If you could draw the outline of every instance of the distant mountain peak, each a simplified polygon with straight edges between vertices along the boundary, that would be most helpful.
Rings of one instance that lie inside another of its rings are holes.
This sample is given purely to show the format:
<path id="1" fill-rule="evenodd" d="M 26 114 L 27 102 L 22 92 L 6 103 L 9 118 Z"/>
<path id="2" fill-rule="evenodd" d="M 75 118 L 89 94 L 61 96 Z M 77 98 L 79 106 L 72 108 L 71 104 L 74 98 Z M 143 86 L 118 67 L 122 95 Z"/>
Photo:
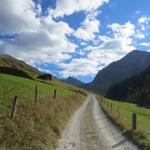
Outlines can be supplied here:
<path id="1" fill-rule="evenodd" d="M 68 78 L 64 80 L 66 83 L 76 86 L 80 86 L 85 83 L 83 83 L 83 82 L 73 77 L 69 76 Z"/>
<path id="2" fill-rule="evenodd" d="M 125 56 L 132 55 L 136 55 L 145 54 L 149 54 L 149 52 L 145 51 L 138 50 L 134 50 L 130 52 Z"/>
<path id="3" fill-rule="evenodd" d="M 74 77 L 70 76 L 66 79 L 75 79 Z M 77 80 L 78 79 L 76 79 L 76 80 Z"/>

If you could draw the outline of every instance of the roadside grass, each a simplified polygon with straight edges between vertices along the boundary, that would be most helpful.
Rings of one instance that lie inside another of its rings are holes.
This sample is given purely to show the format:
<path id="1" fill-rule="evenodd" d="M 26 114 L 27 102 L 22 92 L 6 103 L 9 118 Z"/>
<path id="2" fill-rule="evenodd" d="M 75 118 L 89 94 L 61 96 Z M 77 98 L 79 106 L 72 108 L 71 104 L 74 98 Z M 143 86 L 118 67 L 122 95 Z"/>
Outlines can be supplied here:
<path id="1" fill-rule="evenodd" d="M 150 150 L 150 109 L 140 107 L 134 104 L 112 100 L 108 99 L 105 99 L 102 101 L 101 102 L 102 96 L 99 100 L 102 107 L 102 108 L 107 115 L 111 118 L 113 122 L 117 124 L 130 139 L 138 145 L 139 145 L 140 148 L 144 150 Z M 132 114 L 133 112 L 136 113 L 137 117 L 137 130 L 132 130 Z M 111 103 L 112 105 L 112 110 L 111 107 Z"/>
<path id="2" fill-rule="evenodd" d="M 74 93 L 73 91 L 81 90 L 77 88 L 63 83 L 56 80 L 50 82 L 52 83 L 43 83 L 39 81 L 27 79 L 4 74 L 0 74 L 0 150 L 54 150 L 57 145 L 57 141 L 60 137 L 63 130 L 69 118 L 72 114 L 83 102 L 86 96 L 80 92 Z M 12 100 L 15 95 L 19 97 L 17 108 L 15 119 L 13 120 L 10 119 L 10 115 L 12 107 Z M 38 85 L 38 98 L 37 103 L 34 102 L 35 88 L 36 85 Z M 53 94 L 55 89 L 57 90 L 57 94 L 56 99 L 53 99 Z"/>

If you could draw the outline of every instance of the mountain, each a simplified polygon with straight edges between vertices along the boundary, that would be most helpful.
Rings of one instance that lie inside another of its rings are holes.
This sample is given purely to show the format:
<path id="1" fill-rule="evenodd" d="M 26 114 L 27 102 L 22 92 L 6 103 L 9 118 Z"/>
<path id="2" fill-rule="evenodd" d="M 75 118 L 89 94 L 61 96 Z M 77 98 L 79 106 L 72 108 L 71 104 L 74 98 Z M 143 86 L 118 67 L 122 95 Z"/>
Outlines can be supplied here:
<path id="1" fill-rule="evenodd" d="M 137 50 L 134 50 L 121 59 L 117 61 L 112 63 L 105 68 L 99 71 L 94 80 L 90 83 L 86 85 L 87 89 L 91 90 L 97 93 L 99 93 L 105 95 L 105 94 L 109 88 L 117 83 L 122 81 L 130 77 L 143 71 L 149 66 L 150 66 L 150 53 L 148 52 L 141 51 Z"/>
<path id="2" fill-rule="evenodd" d="M 14 75 L 19 76 L 27 77 L 36 76 L 34 77 L 41 75 L 42 73 L 40 71 L 24 62 L 24 61 L 19 60 L 11 56 L 7 55 L 0 54 L 0 71 L 1 73 L 5 73 Z"/>
<path id="3" fill-rule="evenodd" d="M 72 77 L 69 77 L 63 81 L 65 82 L 72 85 L 80 87 L 78 86 L 81 86 L 83 84 L 85 84 L 79 80 L 76 79 Z"/>
<path id="4" fill-rule="evenodd" d="M 112 98 L 118 100 L 125 100 L 129 102 L 135 103 L 139 105 L 150 106 L 150 67 L 147 68 L 147 69 L 137 75 L 135 75 L 115 85 L 110 88 L 106 94 L 107 97 Z"/>

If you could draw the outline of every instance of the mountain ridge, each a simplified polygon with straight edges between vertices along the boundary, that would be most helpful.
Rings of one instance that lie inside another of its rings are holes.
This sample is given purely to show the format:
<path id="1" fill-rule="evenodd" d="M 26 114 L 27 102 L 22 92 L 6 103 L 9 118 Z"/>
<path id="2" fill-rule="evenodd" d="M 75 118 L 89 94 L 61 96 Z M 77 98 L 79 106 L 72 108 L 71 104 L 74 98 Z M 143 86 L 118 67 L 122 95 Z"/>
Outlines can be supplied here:
<path id="1" fill-rule="evenodd" d="M 141 72 L 149 66 L 150 66 L 150 53 L 148 52 L 136 50 L 134 50 L 132 51 L 122 58 L 120 60 L 113 62 L 103 69 L 98 72 L 95 78 L 91 83 L 85 85 L 88 90 L 94 91 L 96 93 L 104 95 L 110 87 L 117 83 L 122 81 L 132 76 Z"/>
<path id="2" fill-rule="evenodd" d="M 121 101 L 125 101 L 138 104 L 138 105 L 149 106 L 150 106 L 150 85 L 150 66 L 147 68 L 142 72 L 127 79 L 123 81 L 116 84 L 109 89 L 106 94 L 106 97 L 114 99 Z"/>
<path id="3" fill-rule="evenodd" d="M 1 54 L 0 55 L 0 71 L 1 73 L 14 74 L 12 75 L 16 74 L 18 77 L 20 73 L 20 76 L 24 74 L 27 74 L 31 76 L 35 76 L 35 77 L 40 75 L 43 73 L 39 71 L 39 70 L 32 66 L 28 64 L 21 60 L 19 60 L 9 55 Z"/>

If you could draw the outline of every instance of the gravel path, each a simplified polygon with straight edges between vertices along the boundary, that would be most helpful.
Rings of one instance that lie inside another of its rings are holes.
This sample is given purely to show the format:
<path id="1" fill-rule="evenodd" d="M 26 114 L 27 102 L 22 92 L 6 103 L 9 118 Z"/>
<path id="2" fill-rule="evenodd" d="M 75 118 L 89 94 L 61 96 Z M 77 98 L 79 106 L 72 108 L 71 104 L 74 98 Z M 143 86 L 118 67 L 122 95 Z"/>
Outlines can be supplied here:
<path id="1" fill-rule="evenodd" d="M 95 97 L 94 95 L 89 95 L 87 99 L 83 105 L 77 110 L 71 118 L 59 142 L 57 150 L 138 150 L 138 148 L 122 134 L 122 132 L 113 124 L 111 122 L 103 112 L 99 106 L 98 102 Z"/>

